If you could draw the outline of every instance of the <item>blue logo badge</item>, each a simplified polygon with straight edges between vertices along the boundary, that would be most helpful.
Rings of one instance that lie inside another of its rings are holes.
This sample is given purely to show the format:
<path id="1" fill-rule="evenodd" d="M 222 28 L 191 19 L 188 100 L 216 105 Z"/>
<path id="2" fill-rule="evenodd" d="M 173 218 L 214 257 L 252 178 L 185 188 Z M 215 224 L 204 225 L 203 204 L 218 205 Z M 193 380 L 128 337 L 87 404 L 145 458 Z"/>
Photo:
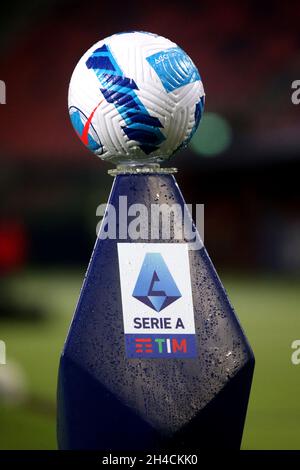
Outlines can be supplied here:
<path id="1" fill-rule="evenodd" d="M 179 47 L 174 47 L 172 48 L 158 52 L 146 58 L 148 62 L 154 69 L 161 81 L 167 93 L 171 92 L 183 86 L 201 79 L 197 68 L 189 56 Z"/>
<path id="2" fill-rule="evenodd" d="M 137 299 L 156 311 L 159 312 L 181 297 L 181 294 L 164 260 L 160 253 L 146 253 L 137 281 L 132 295 Z"/>

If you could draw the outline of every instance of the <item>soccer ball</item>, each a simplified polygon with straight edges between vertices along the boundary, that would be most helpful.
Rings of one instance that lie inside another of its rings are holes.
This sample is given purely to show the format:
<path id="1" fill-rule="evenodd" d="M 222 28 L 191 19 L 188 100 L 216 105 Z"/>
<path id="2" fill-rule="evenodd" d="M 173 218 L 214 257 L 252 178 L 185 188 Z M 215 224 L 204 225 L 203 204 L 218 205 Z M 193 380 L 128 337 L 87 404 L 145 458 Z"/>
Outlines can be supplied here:
<path id="1" fill-rule="evenodd" d="M 185 147 L 198 127 L 204 109 L 204 91 L 202 81 L 198 70 L 188 55 L 174 43 L 164 37 L 144 32 L 127 32 L 113 35 L 96 43 L 80 59 L 72 75 L 69 88 L 69 110 L 71 121 L 82 142 L 101 159 L 119 164 L 133 163 L 141 164 L 164 161 L 179 149 Z"/>
<path id="2" fill-rule="evenodd" d="M 0 369 L 0 403 L 2 404 L 15 405 L 20 404 L 25 402 L 28 396 L 28 384 L 26 375 L 21 365 L 14 361 L 10 360 L 4 365 Z"/>

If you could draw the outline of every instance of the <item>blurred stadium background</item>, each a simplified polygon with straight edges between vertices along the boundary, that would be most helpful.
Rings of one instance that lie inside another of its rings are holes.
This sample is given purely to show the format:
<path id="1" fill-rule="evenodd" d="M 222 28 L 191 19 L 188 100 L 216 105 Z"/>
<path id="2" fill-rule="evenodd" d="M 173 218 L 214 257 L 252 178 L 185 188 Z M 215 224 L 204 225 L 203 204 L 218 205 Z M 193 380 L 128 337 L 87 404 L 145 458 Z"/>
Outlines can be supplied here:
<path id="1" fill-rule="evenodd" d="M 72 71 L 81 54 L 97 40 L 118 31 L 141 30 L 156 32 L 172 39 L 186 50 L 200 69 L 207 96 L 205 117 L 189 148 L 174 158 L 170 164 L 179 168 L 178 181 L 188 203 L 205 203 L 205 239 L 207 248 L 224 283 L 256 355 L 256 369 L 243 441 L 243 449 L 300 449 L 300 368 L 291 364 L 291 342 L 300 338 L 300 224 L 299 203 L 300 137 L 299 118 L 300 108 L 291 103 L 291 83 L 300 76 L 299 5 L 279 2 L 181 2 L 136 1 L 119 3 L 46 0 L 22 2 L 18 1 L 1 4 L 0 27 L 0 77 L 7 85 L 7 104 L 0 107 L 1 204 L 0 215 L 0 338 L 7 344 L 7 365 L 0 365 L 0 449 L 55 449 L 55 400 L 58 360 L 95 239 L 96 207 L 107 199 L 112 181 L 107 174 L 108 165 L 92 157 L 76 137 L 69 121 L 67 110 L 67 88 Z"/>

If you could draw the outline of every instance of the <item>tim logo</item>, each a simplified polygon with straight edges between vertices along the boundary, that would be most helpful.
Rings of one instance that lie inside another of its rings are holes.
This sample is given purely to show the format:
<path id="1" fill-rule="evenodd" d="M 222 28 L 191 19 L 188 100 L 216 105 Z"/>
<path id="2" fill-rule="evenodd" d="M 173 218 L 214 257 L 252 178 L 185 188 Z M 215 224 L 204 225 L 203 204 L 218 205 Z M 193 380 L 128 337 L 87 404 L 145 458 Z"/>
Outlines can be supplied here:
<path id="1" fill-rule="evenodd" d="M 164 260 L 160 253 L 147 253 L 145 256 L 142 267 L 140 272 L 132 295 L 137 299 L 157 312 L 159 312 L 174 302 L 182 296 Z"/>

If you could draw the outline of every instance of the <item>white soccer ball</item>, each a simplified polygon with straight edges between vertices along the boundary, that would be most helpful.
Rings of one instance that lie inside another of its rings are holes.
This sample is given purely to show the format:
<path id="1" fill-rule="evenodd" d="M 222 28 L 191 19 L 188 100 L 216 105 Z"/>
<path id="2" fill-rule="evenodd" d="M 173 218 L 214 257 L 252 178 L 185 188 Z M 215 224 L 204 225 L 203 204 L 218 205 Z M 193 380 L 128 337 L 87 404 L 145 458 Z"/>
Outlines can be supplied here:
<path id="1" fill-rule="evenodd" d="M 204 89 L 198 69 L 187 54 L 173 42 L 161 36 L 144 32 L 127 32 L 113 35 L 96 43 L 80 59 L 72 75 L 69 88 L 69 110 L 72 123 L 82 142 L 92 151 L 102 159 L 116 163 L 143 163 L 160 162 L 168 158 L 179 149 L 186 146 L 199 124 L 204 109 Z"/>

